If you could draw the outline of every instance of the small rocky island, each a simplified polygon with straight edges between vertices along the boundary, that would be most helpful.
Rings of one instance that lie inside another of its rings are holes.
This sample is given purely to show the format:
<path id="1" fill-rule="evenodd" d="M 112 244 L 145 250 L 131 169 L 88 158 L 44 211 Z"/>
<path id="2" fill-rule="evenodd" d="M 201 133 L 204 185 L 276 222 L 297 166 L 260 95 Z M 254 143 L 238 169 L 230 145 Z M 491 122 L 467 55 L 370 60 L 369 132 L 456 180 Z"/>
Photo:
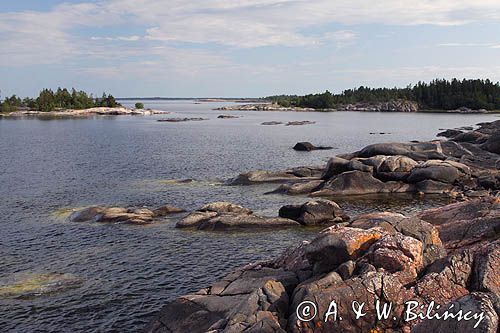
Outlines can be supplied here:
<path id="1" fill-rule="evenodd" d="M 250 209 L 229 203 L 213 203 L 187 215 L 177 226 L 204 230 L 226 230 L 235 226 L 261 228 L 262 224 L 278 226 L 326 226 L 314 239 L 297 244 L 276 258 L 247 265 L 195 293 L 179 297 L 167 304 L 147 327 L 146 332 L 413 332 L 497 332 L 499 327 L 500 295 L 500 121 L 481 124 L 474 130 L 446 134 L 450 139 L 424 142 L 374 144 L 354 153 L 333 157 L 327 165 L 292 168 L 283 172 L 255 171 L 244 173 L 229 181 L 227 185 L 240 186 L 271 182 L 282 183 L 276 191 L 288 194 L 306 194 L 313 197 L 325 196 L 329 199 L 311 199 L 301 205 L 286 205 L 278 211 L 279 218 L 256 217 Z M 358 216 L 347 216 L 333 199 L 337 196 L 389 193 L 395 195 L 402 192 L 446 195 L 457 202 L 411 215 L 388 212 L 375 212 Z M 375 304 L 391 304 L 390 316 L 380 318 Z M 351 308 L 352 302 L 364 303 L 363 316 L 357 319 Z M 442 321 L 442 315 L 468 312 L 468 320 L 457 321 L 457 316 Z M 336 303 L 336 318 L 330 313 L 333 299 Z M 408 319 L 409 308 L 413 317 Z"/>

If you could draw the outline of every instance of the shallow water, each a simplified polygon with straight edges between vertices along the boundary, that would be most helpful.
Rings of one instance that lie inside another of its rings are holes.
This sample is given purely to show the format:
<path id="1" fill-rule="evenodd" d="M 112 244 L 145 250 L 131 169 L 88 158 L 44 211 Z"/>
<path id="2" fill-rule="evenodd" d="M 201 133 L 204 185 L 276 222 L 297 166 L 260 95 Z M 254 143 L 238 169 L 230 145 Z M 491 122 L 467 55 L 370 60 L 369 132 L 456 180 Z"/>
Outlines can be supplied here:
<path id="1" fill-rule="evenodd" d="M 107 117 L 47 120 L 33 119 L 0 119 L 0 287 L 21 292 L 32 289 L 25 283 L 39 282 L 51 274 L 66 274 L 83 282 L 44 293 L 44 289 L 27 297 L 5 293 L 0 299 L 0 328 L 2 332 L 93 331 L 138 331 L 164 303 L 178 295 L 198 290 L 240 265 L 274 256 L 290 245 L 313 236 L 318 229 L 294 229 L 256 233 L 222 233 L 175 230 L 175 218 L 150 226 L 79 224 L 64 221 L 68 210 L 95 204 L 156 207 L 167 203 L 191 210 L 211 201 L 226 200 L 243 204 L 262 214 L 276 215 L 280 205 L 303 201 L 307 198 L 263 194 L 278 185 L 239 187 L 224 186 L 223 181 L 244 171 L 255 169 L 282 169 L 292 166 L 322 164 L 332 155 L 357 150 L 370 143 L 388 141 L 428 140 L 434 138 L 439 128 L 452 128 L 498 119 L 495 115 L 357 113 L 225 112 L 210 110 L 222 104 L 156 101 L 145 106 L 175 112 L 171 115 Z M 409 195 L 396 198 L 336 198 L 351 215 L 377 210 L 389 210 L 409 213 L 446 202 L 445 198 L 427 198 L 423 200 Z M 297 152 L 291 149 L 297 141 L 309 141 L 315 144 L 336 147 L 331 151 Z M 260 126 L 263 121 L 313 120 L 317 124 L 302 126 Z M 207 121 L 179 123 L 165 123 L 154 121 L 165 117 L 204 117 Z M 240 114 L 240 119 L 217 119 L 217 114 Z M 174 179 L 195 179 L 189 183 L 175 183 Z M 385 135 L 369 135 L 370 131 L 392 133 Z"/>

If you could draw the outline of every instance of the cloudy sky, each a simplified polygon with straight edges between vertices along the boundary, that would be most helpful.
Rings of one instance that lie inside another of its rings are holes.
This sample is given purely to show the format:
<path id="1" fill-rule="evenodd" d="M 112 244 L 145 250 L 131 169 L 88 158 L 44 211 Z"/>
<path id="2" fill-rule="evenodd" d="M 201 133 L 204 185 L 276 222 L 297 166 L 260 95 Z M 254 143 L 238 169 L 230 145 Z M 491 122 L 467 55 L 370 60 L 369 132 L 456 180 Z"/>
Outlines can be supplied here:
<path id="1" fill-rule="evenodd" d="M 45 87 L 74 87 L 96 93 L 109 92 L 117 96 L 155 96 L 180 97 L 197 96 L 252 97 L 282 93 L 299 94 L 329 90 L 336 91 L 361 85 L 376 86 L 401 86 L 438 77 L 481 78 L 500 79 L 500 0 L 198 0 L 98 0 L 67 1 L 47 0 L 0 0 L 0 88 L 3 94 L 33 95 Z"/>

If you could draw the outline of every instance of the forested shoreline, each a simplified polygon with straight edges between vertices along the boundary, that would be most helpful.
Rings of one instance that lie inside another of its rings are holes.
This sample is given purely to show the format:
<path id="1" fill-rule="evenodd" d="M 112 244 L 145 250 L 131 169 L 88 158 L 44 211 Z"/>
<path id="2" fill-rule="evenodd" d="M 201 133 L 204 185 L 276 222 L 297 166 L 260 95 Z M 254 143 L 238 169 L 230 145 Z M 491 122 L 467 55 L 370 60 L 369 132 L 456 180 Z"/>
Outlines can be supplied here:
<path id="1" fill-rule="evenodd" d="M 339 94 L 333 94 L 327 90 L 320 94 L 309 94 L 304 96 L 290 95 L 269 96 L 267 99 L 284 107 L 296 107 L 320 109 L 334 109 L 342 105 L 361 103 L 371 103 L 388 102 L 396 100 L 407 100 L 417 102 L 421 110 L 453 110 L 465 107 L 475 110 L 500 110 L 500 84 L 488 80 L 470 79 L 456 80 L 437 79 L 429 83 L 419 82 L 415 85 L 410 85 L 404 88 L 371 88 L 362 86 L 358 88 L 345 90 Z"/>
<path id="2" fill-rule="evenodd" d="M 74 88 L 70 90 L 63 88 L 58 88 L 55 92 L 50 89 L 43 89 L 37 98 L 28 98 L 30 97 L 21 98 L 15 95 L 5 98 L 0 104 L 0 112 L 13 112 L 21 109 L 38 110 L 36 111 L 48 112 L 59 109 L 74 109 L 78 110 L 96 107 L 116 107 L 121 106 L 111 94 L 107 95 L 105 92 L 101 97 L 95 97 L 83 91 L 78 91 Z"/>

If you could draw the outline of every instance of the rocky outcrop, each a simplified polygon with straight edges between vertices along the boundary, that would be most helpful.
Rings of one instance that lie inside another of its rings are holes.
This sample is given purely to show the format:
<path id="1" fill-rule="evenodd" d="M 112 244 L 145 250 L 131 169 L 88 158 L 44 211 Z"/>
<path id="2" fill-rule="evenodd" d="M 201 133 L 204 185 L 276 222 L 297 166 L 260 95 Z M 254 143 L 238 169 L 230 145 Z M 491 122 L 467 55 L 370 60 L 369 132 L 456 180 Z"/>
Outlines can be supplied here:
<path id="1" fill-rule="evenodd" d="M 300 151 L 304 151 L 323 150 L 328 150 L 333 149 L 332 147 L 324 146 L 315 146 L 309 142 L 299 142 L 292 148 L 295 150 Z"/>
<path id="2" fill-rule="evenodd" d="M 337 108 L 338 111 L 357 111 L 380 112 L 418 112 L 419 108 L 418 103 L 408 100 L 398 99 L 400 100 L 394 100 L 387 102 L 361 103 L 349 104 L 343 105 L 339 105 Z"/>
<path id="3" fill-rule="evenodd" d="M 3 116 L 16 117 L 44 117 L 48 118 L 53 117 L 73 117 L 102 116 L 110 116 L 133 115 L 144 115 L 169 114 L 170 112 L 148 109 L 134 109 L 123 107 L 93 107 L 95 108 L 81 109 L 59 109 L 49 112 L 33 110 L 20 110 L 7 114 L 3 114 Z"/>
<path id="4" fill-rule="evenodd" d="M 307 194 L 313 197 L 324 196 L 341 196 L 388 193 L 445 194 L 452 198 L 479 197 L 498 194 L 500 190 L 500 157 L 498 153 L 500 133 L 500 120 L 492 123 L 479 124 L 477 129 L 459 133 L 445 141 L 372 144 L 354 153 L 339 155 L 331 158 L 321 172 L 321 182 L 317 179 L 304 179 L 298 181 L 285 172 L 288 176 L 274 179 L 285 184 L 270 193 Z"/>
<path id="5" fill-rule="evenodd" d="M 252 229 L 256 230 L 268 228 L 275 228 L 295 226 L 299 226 L 299 223 L 291 219 L 276 217 L 263 217 L 255 215 L 250 209 L 228 202 L 216 202 L 205 205 L 196 211 L 191 213 L 176 223 L 176 228 L 193 228 L 199 230 L 224 231 L 231 230 L 247 230 Z"/>
<path id="6" fill-rule="evenodd" d="M 233 119 L 240 118 L 240 117 L 232 115 L 220 115 L 216 118 L 221 119 Z"/>
<path id="7" fill-rule="evenodd" d="M 236 110 L 241 111 L 316 111 L 311 108 L 289 107 L 284 107 L 278 104 L 274 103 L 263 103 L 257 104 L 246 104 L 240 105 L 224 106 L 213 110 L 226 111 L 232 111 Z"/>
<path id="8" fill-rule="evenodd" d="M 490 228 L 479 228 L 473 233 L 445 233 L 442 243 L 439 235 L 445 225 L 471 220 L 474 224 L 487 225 L 498 223 L 498 198 L 483 198 L 423 212 L 419 216 L 411 217 L 388 212 L 366 214 L 358 217 L 348 224 L 338 224 L 325 229 L 313 241 L 305 241 L 287 250 L 278 258 L 244 267 L 197 293 L 177 298 L 164 307 L 147 328 L 147 332 L 366 332 L 374 331 L 409 332 L 498 332 L 500 286 L 498 277 L 500 266 L 500 243 L 498 231 L 492 234 Z M 470 311 L 467 319 L 457 320 L 455 316 L 442 321 L 426 316 L 427 310 L 434 314 L 439 303 L 438 313 L 448 312 L 454 314 Z M 385 317 L 377 315 L 377 303 L 391 305 L 389 316 Z M 351 306 L 361 307 L 362 317 L 357 317 Z M 408 311 L 421 316 L 408 320 Z"/>
<path id="9" fill-rule="evenodd" d="M 72 212 L 68 219 L 71 222 L 89 222 L 112 223 L 143 224 L 148 224 L 156 222 L 160 218 L 170 214 L 174 214 L 184 212 L 184 210 L 170 205 L 166 205 L 153 211 L 147 208 L 134 208 L 112 207 L 93 206 Z"/>

